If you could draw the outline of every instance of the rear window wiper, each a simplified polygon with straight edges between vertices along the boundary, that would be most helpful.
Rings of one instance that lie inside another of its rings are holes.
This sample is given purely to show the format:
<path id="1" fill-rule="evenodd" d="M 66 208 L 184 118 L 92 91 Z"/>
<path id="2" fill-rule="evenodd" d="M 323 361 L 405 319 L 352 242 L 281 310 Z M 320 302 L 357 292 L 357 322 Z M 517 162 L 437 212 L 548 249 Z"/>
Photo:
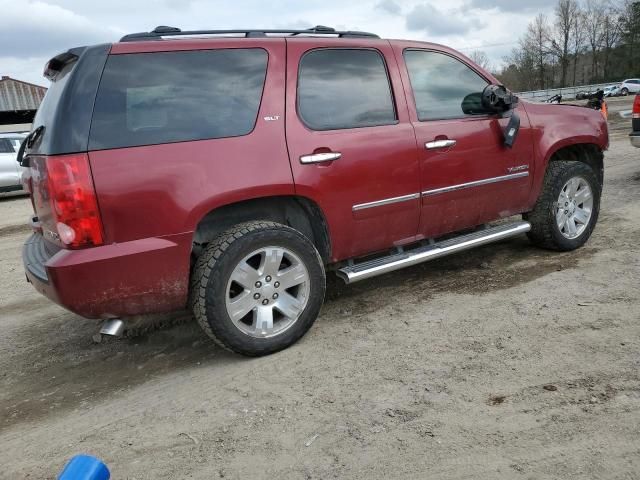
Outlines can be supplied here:
<path id="1" fill-rule="evenodd" d="M 45 127 L 41 125 L 27 135 L 22 142 L 18 151 L 17 158 L 17 162 L 23 167 L 28 167 L 29 165 L 27 160 L 24 156 L 25 148 L 31 148 L 38 139 L 42 134 L 45 129 Z"/>

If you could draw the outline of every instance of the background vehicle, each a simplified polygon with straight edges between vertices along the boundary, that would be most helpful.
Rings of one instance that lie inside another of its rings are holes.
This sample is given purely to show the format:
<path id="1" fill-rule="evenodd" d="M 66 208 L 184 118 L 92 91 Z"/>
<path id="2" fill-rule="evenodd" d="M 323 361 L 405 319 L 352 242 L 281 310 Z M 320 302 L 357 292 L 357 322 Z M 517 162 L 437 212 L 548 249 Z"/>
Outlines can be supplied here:
<path id="1" fill-rule="evenodd" d="M 612 86 L 608 86 L 603 89 L 605 98 L 606 97 L 613 97 L 621 95 L 620 91 L 620 87 L 616 85 L 610 85 Z"/>
<path id="2" fill-rule="evenodd" d="M 620 94 L 624 96 L 628 95 L 630 93 L 636 93 L 640 92 L 640 79 L 627 79 L 622 82 L 620 86 Z"/>
<path id="3" fill-rule="evenodd" d="M 17 155 L 20 145 L 26 134 L 18 133 L 0 133 L 0 193 L 15 192 L 23 191 L 23 186 L 21 182 L 23 168 L 17 162 Z"/>
<path id="4" fill-rule="evenodd" d="M 287 31 L 187 31 L 161 26 L 152 32 L 126 35 L 120 43 L 73 49 L 50 60 L 44 74 L 53 81 L 35 121 L 24 160 L 35 209 L 34 232 L 22 251 L 28 278 L 41 293 L 82 316 L 107 319 L 105 330 L 114 334 L 123 328 L 121 317 L 190 307 L 203 330 L 223 347 L 248 355 L 263 355 L 285 348 L 300 338 L 314 323 L 323 301 L 327 268 L 349 283 L 526 232 L 534 244 L 556 250 L 573 250 L 586 242 L 597 222 L 603 174 L 603 152 L 608 146 L 607 125 L 600 113 L 580 107 L 519 103 L 491 75 L 458 52 L 436 44 L 381 39 L 367 32 L 339 32 L 327 27 Z M 523 218 L 478 229 L 489 222 L 520 214 Z"/>
<path id="5" fill-rule="evenodd" d="M 630 141 L 633 146 L 640 148 L 640 94 L 636 94 L 634 100 L 632 111 L 632 131 L 630 134 Z"/>
<path id="6" fill-rule="evenodd" d="M 546 99 L 544 103 L 554 104 L 558 104 L 562 102 L 562 95 L 558 94 L 556 94 Z"/>

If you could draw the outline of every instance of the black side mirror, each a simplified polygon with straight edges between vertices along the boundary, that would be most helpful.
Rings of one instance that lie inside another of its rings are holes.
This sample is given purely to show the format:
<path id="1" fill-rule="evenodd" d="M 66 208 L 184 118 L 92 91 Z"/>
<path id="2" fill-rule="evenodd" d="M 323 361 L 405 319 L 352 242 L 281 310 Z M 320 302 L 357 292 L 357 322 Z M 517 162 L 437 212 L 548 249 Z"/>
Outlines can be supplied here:
<path id="1" fill-rule="evenodd" d="M 486 114 L 487 112 L 483 105 L 482 98 L 482 92 L 474 92 L 465 96 L 462 101 L 461 108 L 464 114 L 469 115 Z"/>
<path id="2" fill-rule="evenodd" d="M 486 112 L 500 114 L 506 112 L 516 107 L 519 98 L 509 91 L 502 85 L 488 85 L 482 92 L 482 105 Z"/>

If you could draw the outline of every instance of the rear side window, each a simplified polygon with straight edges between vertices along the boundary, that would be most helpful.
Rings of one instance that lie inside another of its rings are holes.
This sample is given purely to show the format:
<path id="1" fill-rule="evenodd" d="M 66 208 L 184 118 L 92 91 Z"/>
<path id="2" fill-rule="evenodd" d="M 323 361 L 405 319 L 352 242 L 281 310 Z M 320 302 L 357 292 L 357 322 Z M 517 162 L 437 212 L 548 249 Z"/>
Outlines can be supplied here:
<path id="1" fill-rule="evenodd" d="M 455 58 L 444 54 L 430 51 L 406 50 L 404 56 L 415 100 L 419 121 L 442 119 L 460 118 L 472 113 L 481 113 L 480 98 L 483 89 L 488 85 L 487 81 L 468 66 Z"/>
<path id="2" fill-rule="evenodd" d="M 359 49 L 318 49 L 305 54 L 300 62 L 297 94 L 298 112 L 304 123 L 313 130 L 342 129 L 394 124 L 397 119 L 385 63 L 380 53 L 374 50 Z"/>
<path id="3" fill-rule="evenodd" d="M 97 96 L 91 128 L 89 149 L 103 149 L 247 135 L 253 130 L 259 109 L 267 68 L 267 54 L 264 49 L 230 49 L 112 55 L 107 61 Z"/>
<path id="4" fill-rule="evenodd" d="M 0 138 L 0 153 L 15 153 L 15 150 L 13 144 L 10 139 L 6 138 Z"/>

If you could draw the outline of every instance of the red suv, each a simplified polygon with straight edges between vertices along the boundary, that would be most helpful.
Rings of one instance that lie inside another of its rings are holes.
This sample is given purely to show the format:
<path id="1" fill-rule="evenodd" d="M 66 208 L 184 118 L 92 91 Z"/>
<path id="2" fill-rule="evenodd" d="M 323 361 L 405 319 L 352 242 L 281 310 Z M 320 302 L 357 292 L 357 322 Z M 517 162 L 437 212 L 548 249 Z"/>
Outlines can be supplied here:
<path id="1" fill-rule="evenodd" d="M 26 242 L 23 255 L 28 280 L 47 297 L 81 316 L 104 319 L 118 331 L 128 316 L 190 308 L 204 331 L 225 348 L 247 355 L 263 355 L 289 346 L 307 332 L 319 313 L 325 292 L 325 271 L 331 269 L 348 283 L 526 232 L 535 244 L 557 250 L 573 250 L 587 241 L 597 221 L 603 176 L 603 152 L 608 146 L 607 126 L 600 112 L 580 107 L 519 102 L 490 74 L 451 48 L 429 43 L 381 39 L 370 33 L 336 31 L 326 27 L 295 31 L 183 31 L 160 26 L 152 32 L 127 35 L 118 43 L 71 49 L 48 62 L 44 74 L 52 83 L 19 156 L 29 173 L 25 178 L 34 205 L 33 234 Z M 520 213 L 523 217 L 488 225 Z"/>

